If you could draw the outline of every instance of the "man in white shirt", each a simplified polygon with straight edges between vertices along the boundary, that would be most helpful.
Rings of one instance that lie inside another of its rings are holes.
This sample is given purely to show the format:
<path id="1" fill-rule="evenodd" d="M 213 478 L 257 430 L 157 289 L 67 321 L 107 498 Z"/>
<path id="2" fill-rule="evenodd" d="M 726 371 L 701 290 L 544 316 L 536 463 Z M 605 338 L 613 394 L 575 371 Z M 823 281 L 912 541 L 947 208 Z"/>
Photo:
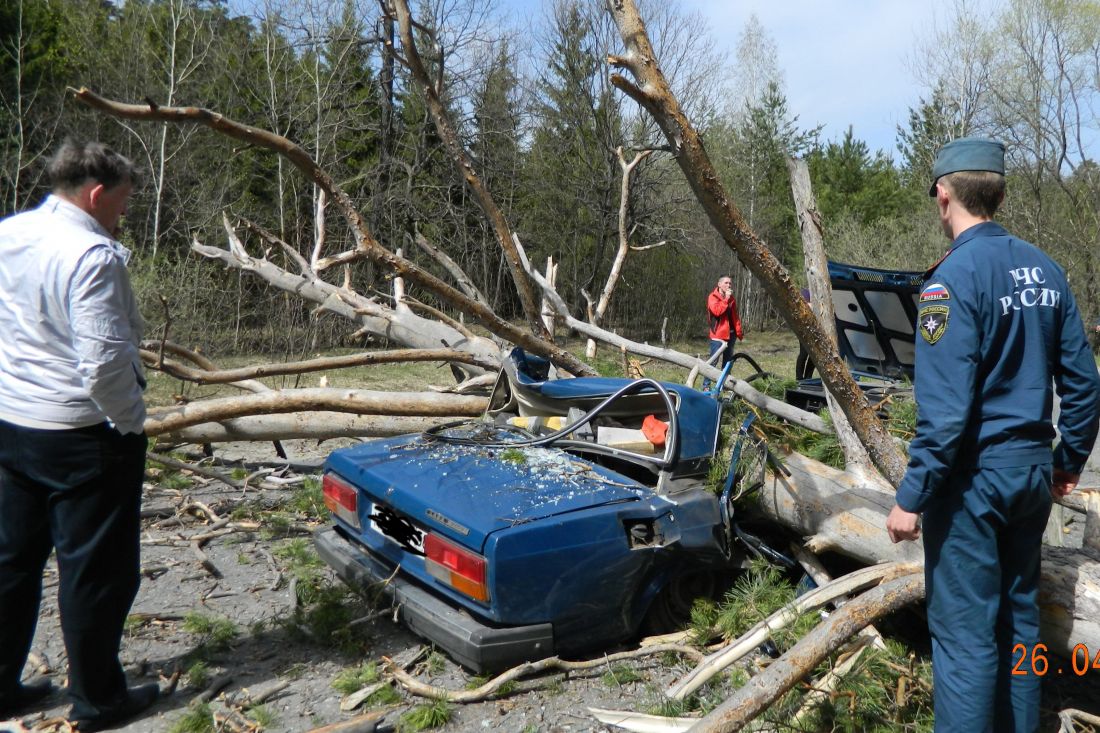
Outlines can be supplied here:
<path id="1" fill-rule="evenodd" d="M 130 253 L 114 239 L 137 173 L 131 162 L 100 143 L 65 142 L 49 163 L 53 193 L 37 208 L 0 221 L 0 719 L 22 712 L 53 692 L 49 683 L 20 683 L 33 636 L 40 605 L 42 572 L 51 549 L 56 549 L 59 572 L 58 598 L 69 669 L 70 720 L 84 733 L 113 726 L 151 706 L 160 692 L 156 682 L 129 689 L 118 656 L 124 622 L 139 587 L 139 515 L 146 445 L 142 392 L 145 383 L 138 349 L 143 326 L 125 266 Z"/>

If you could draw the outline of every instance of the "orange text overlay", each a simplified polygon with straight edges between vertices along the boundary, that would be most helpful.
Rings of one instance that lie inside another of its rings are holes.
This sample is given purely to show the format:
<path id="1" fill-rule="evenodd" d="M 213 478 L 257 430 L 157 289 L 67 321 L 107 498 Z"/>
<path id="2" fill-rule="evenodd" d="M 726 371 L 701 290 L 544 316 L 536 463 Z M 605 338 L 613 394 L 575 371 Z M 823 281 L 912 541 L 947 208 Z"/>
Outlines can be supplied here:
<path id="1" fill-rule="evenodd" d="M 1048 646 L 1042 643 L 1038 643 L 1033 646 L 1015 644 L 1012 649 L 1012 675 L 1022 676 L 1033 675 L 1041 677 L 1048 675 L 1071 675 L 1082 676 L 1091 673 L 1100 675 L 1100 647 L 1091 651 L 1086 644 L 1078 644 L 1073 647 L 1068 666 L 1062 666 L 1066 663 L 1057 656 L 1052 661 L 1048 656 Z"/>

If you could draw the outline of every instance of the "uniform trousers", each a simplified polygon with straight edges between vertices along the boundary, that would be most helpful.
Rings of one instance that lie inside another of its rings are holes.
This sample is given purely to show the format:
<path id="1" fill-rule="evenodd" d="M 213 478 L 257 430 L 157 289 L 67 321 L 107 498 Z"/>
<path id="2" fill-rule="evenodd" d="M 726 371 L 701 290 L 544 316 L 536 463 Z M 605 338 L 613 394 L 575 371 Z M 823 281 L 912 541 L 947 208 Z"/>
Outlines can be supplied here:
<path id="1" fill-rule="evenodd" d="M 127 699 L 126 681 L 118 656 L 124 622 L 140 583 L 140 503 L 147 441 L 144 434 L 121 434 L 107 424 L 64 430 L 32 429 L 0 421 L 0 698 L 15 689 L 30 650 L 41 602 L 43 568 L 52 549 L 56 549 L 59 574 L 58 597 L 63 638 L 68 658 L 70 694 L 73 717 L 92 718 Z"/>
<path id="2" fill-rule="evenodd" d="M 1030 733 L 1038 729 L 1041 680 L 1032 667 L 1032 656 L 1039 639 L 1039 614 L 1037 604 L 1041 540 L 1052 505 L 1050 465 L 978 469 L 952 476 L 943 493 L 923 513 L 928 618 L 933 647 L 935 731 L 969 733 L 1017 731 Z M 1027 674 L 1011 674 L 1022 653 L 1027 661 L 1017 667 Z"/>

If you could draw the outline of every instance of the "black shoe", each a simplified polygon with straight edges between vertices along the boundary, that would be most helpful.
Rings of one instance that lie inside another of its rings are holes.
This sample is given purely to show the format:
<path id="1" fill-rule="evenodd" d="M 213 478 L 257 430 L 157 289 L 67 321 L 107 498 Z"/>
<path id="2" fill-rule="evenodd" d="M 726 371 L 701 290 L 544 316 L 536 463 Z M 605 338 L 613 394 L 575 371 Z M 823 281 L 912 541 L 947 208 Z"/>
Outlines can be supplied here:
<path id="1" fill-rule="evenodd" d="M 120 704 L 93 717 L 71 719 L 70 723 L 81 733 L 92 733 L 116 726 L 136 716 L 154 704 L 160 696 L 159 685 L 154 682 L 129 689 L 127 698 Z"/>
<path id="2" fill-rule="evenodd" d="M 25 684 L 18 684 L 13 692 L 0 697 L 0 719 L 7 719 L 15 716 L 50 696 L 56 689 L 50 680 L 42 680 Z"/>

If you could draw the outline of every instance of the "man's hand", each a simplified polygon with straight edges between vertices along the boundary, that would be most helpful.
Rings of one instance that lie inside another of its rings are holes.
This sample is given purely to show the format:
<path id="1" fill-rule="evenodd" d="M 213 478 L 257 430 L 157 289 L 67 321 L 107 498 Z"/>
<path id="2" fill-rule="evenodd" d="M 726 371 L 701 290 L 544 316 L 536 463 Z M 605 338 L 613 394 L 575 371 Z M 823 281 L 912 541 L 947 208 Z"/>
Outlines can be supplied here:
<path id="1" fill-rule="evenodd" d="M 1070 493 L 1077 487 L 1079 480 L 1079 474 L 1075 474 L 1064 470 L 1065 469 L 1053 469 L 1053 479 L 1051 489 L 1052 496 L 1056 499 L 1064 497 Z"/>
<path id="2" fill-rule="evenodd" d="M 903 540 L 910 541 L 918 539 L 920 535 L 920 514 L 904 511 L 900 506 L 895 505 L 886 521 L 886 526 L 890 539 L 895 544 Z"/>

